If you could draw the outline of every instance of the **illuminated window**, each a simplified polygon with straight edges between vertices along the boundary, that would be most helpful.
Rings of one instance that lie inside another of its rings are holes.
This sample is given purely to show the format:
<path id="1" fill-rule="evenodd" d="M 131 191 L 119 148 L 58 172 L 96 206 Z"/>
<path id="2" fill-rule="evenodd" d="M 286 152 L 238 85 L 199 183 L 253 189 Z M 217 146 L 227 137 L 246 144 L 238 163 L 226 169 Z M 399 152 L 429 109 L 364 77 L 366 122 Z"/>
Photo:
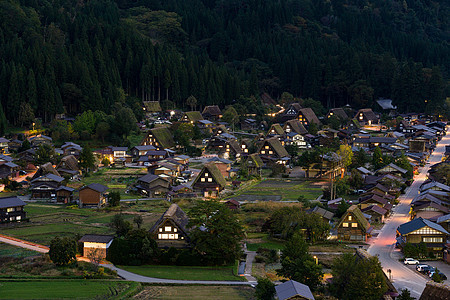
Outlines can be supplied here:
<path id="1" fill-rule="evenodd" d="M 348 216 L 348 220 L 351 221 L 352 220 L 352 216 Z"/>
<path id="2" fill-rule="evenodd" d="M 354 228 L 358 227 L 357 224 L 358 223 L 352 223 L 352 227 Z"/>
<path id="3" fill-rule="evenodd" d="M 7 212 L 12 212 L 16 210 L 13 208 L 7 208 Z"/>
<path id="4" fill-rule="evenodd" d="M 177 228 L 173 228 L 173 231 L 176 232 L 177 232 Z"/>
<path id="5" fill-rule="evenodd" d="M 263 150 L 262 149 L 261 154 L 265 154 L 265 151 Z"/>
<path id="6" fill-rule="evenodd" d="M 439 243 L 443 242 L 443 238 L 441 236 L 440 238 L 436 237 L 424 237 L 423 240 L 423 242 L 428 243 Z"/>
<path id="7" fill-rule="evenodd" d="M 247 153 L 248 153 L 248 149 L 244 149 L 244 152 Z"/>
<path id="8" fill-rule="evenodd" d="M 201 182 L 205 182 L 205 178 L 201 178 Z"/>
<path id="9" fill-rule="evenodd" d="M 208 182 L 212 182 L 212 178 L 208 178 Z"/>
<path id="10" fill-rule="evenodd" d="M 207 173 L 205 173 L 205 177 L 208 177 L 210 175 Z"/>
<path id="11" fill-rule="evenodd" d="M 166 232 L 170 232 L 172 228 L 171 226 L 165 226 L 164 231 Z"/>
<path id="12" fill-rule="evenodd" d="M 267 145 L 266 144 L 265 149 L 269 149 L 269 146 Z"/>
<path id="13" fill-rule="evenodd" d="M 348 227 L 348 223 L 343 223 L 343 227 Z"/>
<path id="14" fill-rule="evenodd" d="M 273 154 L 273 150 L 272 152 L 270 149 L 269 154 Z"/>
<path id="15" fill-rule="evenodd" d="M 159 232 L 162 232 L 162 228 L 159 228 Z"/>

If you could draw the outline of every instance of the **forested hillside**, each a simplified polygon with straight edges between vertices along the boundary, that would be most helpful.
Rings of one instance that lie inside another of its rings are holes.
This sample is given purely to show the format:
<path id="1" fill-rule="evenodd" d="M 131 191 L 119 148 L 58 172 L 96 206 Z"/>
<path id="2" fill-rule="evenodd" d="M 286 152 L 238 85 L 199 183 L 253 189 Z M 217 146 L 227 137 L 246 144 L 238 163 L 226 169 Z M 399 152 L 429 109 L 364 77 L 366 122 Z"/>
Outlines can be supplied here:
<path id="1" fill-rule="evenodd" d="M 0 113 L 0 120 L 4 112 L 10 124 L 19 125 L 27 122 L 31 112 L 48 123 L 56 113 L 64 112 L 74 115 L 85 110 L 102 110 L 109 114 L 117 101 L 137 112 L 140 100 L 161 100 L 166 107 L 183 107 L 184 100 L 191 94 L 197 98 L 200 105 L 211 104 L 225 105 L 242 96 L 246 98 L 266 91 L 275 99 L 285 90 L 297 97 L 310 97 L 320 101 L 326 106 L 337 106 L 349 104 L 355 107 L 372 106 L 373 100 L 379 97 L 392 98 L 401 110 L 443 110 L 445 95 L 448 95 L 448 75 L 450 60 L 450 3 L 445 0 L 330 0 L 164 0 L 2 0 L 0 4 L 0 98 L 3 109 Z M 249 110 L 259 109 L 254 104 Z"/>

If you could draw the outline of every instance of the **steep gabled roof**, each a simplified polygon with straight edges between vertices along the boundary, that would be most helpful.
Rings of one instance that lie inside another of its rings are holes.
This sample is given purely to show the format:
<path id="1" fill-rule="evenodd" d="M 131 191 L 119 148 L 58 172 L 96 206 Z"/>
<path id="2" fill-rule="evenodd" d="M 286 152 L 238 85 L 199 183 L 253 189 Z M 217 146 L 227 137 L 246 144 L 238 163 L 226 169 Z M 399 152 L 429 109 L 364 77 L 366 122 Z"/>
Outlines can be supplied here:
<path id="1" fill-rule="evenodd" d="M 270 138 L 265 140 L 273 149 L 280 158 L 285 157 L 290 157 L 290 156 L 286 150 L 282 145 L 278 138 L 274 137 L 275 138 Z M 264 143 L 262 143 L 260 147 L 260 150 L 264 145 Z"/>
<path id="2" fill-rule="evenodd" d="M 175 146 L 175 143 L 173 139 L 173 136 L 168 127 L 162 126 L 164 127 L 159 127 L 151 129 L 149 130 L 152 134 L 161 145 L 162 148 L 171 148 Z"/>
<path id="3" fill-rule="evenodd" d="M 330 115 L 328 116 L 335 116 L 339 119 L 341 120 L 345 120 L 349 119 L 349 117 L 343 108 L 333 108 L 332 110 L 331 108 L 328 114 Z"/>
<path id="4" fill-rule="evenodd" d="M 172 220 L 179 228 L 181 230 L 185 233 L 187 232 L 187 228 L 186 227 L 188 223 L 189 220 L 187 215 L 177 204 L 173 203 L 162 215 L 152 227 L 150 230 L 151 233 L 155 233 L 161 224 L 162 224 L 168 219 Z"/>
<path id="5" fill-rule="evenodd" d="M 202 115 L 199 111 L 188 111 L 190 112 L 185 112 L 185 114 L 188 118 L 191 121 L 195 123 L 196 122 L 204 119 Z"/>
<path id="6" fill-rule="evenodd" d="M 221 187 L 225 187 L 226 183 L 226 181 L 221 172 L 213 161 L 209 163 L 205 164 L 203 168 L 199 173 L 192 185 L 193 186 L 195 185 L 201 176 L 204 172 L 204 171 L 208 171 L 212 176 L 216 183 L 220 185 Z"/>
<path id="7" fill-rule="evenodd" d="M 143 102 L 146 112 L 150 113 L 154 112 L 158 112 L 162 111 L 159 101 L 145 101 Z"/>
<path id="8" fill-rule="evenodd" d="M 39 166 L 39 167 L 32 179 L 34 179 L 49 173 L 60 177 L 60 176 L 59 172 L 53 167 L 53 165 L 49 162 Z"/>
<path id="9" fill-rule="evenodd" d="M 302 135 L 307 134 L 308 132 L 300 121 L 296 119 L 293 119 L 286 122 L 285 123 L 283 127 L 283 131 L 284 129 L 285 131 L 288 124 L 294 133 L 295 132 Z"/>
<path id="10" fill-rule="evenodd" d="M 410 233 L 426 226 L 427 226 L 445 234 L 450 234 L 440 225 L 425 219 L 424 219 L 420 217 L 408 222 L 400 225 L 397 229 L 398 232 L 403 235 L 406 234 Z"/>
<path id="11" fill-rule="evenodd" d="M 305 299 L 311 300 L 315 299 L 309 287 L 306 285 L 293 280 L 289 280 L 279 285 L 275 286 L 277 296 L 279 300 L 283 300 L 293 298 L 291 297 L 299 296 Z"/>
<path id="12" fill-rule="evenodd" d="M 277 124 L 272 124 L 272 125 L 269 129 L 267 134 L 269 135 L 273 133 L 270 132 L 273 130 L 275 131 L 275 134 L 282 135 L 285 133 L 283 129 L 280 124 L 276 123 Z"/>
<path id="13" fill-rule="evenodd" d="M 260 156 L 256 153 L 255 153 L 253 154 L 252 154 L 248 156 L 248 160 L 252 160 L 255 166 L 259 168 L 263 166 L 264 164 Z"/>
<path id="14" fill-rule="evenodd" d="M 445 284 L 441 284 L 434 282 L 430 280 L 426 284 L 426 286 L 421 295 L 419 299 L 420 300 L 447 300 L 449 299 L 450 291 L 450 286 Z"/>
<path id="15" fill-rule="evenodd" d="M 68 155 L 63 157 L 57 167 L 59 169 L 66 169 L 76 171 L 80 170 L 79 169 L 78 164 L 78 160 L 72 155 Z"/>
<path id="16" fill-rule="evenodd" d="M 357 113 L 354 118 L 358 120 L 358 116 L 360 113 L 364 113 L 363 114 L 367 120 L 376 121 L 378 121 L 378 119 L 374 112 L 369 108 L 365 109 L 360 109 Z"/>
<path id="17" fill-rule="evenodd" d="M 321 123 L 314 112 L 311 108 L 302 108 L 301 110 L 300 108 L 300 113 L 307 119 L 308 123 L 315 123 L 318 125 L 322 124 Z"/>
<path id="18" fill-rule="evenodd" d="M 367 232 L 370 228 L 371 227 L 370 224 L 361 211 L 356 205 L 353 205 L 349 207 L 346 213 L 342 216 L 340 221 L 337 227 L 340 227 L 344 221 L 346 217 L 350 214 L 352 214 L 356 219 L 360 226 Z"/>
<path id="19" fill-rule="evenodd" d="M 210 106 L 206 106 L 203 111 L 202 114 L 202 115 L 219 116 L 223 113 L 221 112 L 220 108 L 217 105 L 214 105 Z"/>

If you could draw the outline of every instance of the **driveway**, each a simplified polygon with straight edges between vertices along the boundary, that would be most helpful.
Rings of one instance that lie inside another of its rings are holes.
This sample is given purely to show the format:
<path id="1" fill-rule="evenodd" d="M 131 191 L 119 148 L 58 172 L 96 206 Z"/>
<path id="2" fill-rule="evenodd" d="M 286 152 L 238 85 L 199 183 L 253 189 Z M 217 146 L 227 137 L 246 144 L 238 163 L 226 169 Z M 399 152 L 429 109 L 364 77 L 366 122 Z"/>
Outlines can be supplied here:
<path id="1" fill-rule="evenodd" d="M 420 186 L 426 178 L 430 166 L 441 161 L 443 155 L 445 151 L 445 146 L 450 144 L 450 133 L 442 138 L 435 150 L 424 167 L 419 169 L 419 175 L 415 176 L 412 184 L 399 199 L 399 204 L 393 209 L 393 213 L 386 221 L 384 226 L 380 231 L 379 235 L 369 241 L 371 245 L 368 250 L 369 253 L 378 257 L 385 272 L 389 269 L 392 271 L 392 280 L 394 285 L 398 291 L 405 288 L 409 289 L 413 297 L 419 298 L 426 285 L 426 282 L 430 280 L 424 277 L 420 274 L 409 268 L 399 261 L 403 256 L 399 250 L 394 248 L 396 240 L 396 230 L 399 225 L 410 221 L 409 214 L 411 201 L 418 193 Z M 446 130 L 448 134 L 450 130 Z"/>

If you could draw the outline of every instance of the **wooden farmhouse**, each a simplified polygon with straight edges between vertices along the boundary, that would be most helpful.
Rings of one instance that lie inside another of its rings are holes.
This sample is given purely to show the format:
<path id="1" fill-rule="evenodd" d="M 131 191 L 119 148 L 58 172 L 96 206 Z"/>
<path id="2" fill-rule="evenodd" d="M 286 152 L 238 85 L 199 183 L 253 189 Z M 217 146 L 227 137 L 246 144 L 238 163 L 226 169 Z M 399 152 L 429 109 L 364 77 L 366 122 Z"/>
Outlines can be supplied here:
<path id="1" fill-rule="evenodd" d="M 188 123 L 195 124 L 199 121 L 204 119 L 202 115 L 199 111 L 188 111 L 190 112 L 185 112 L 180 120 L 180 122 L 184 122 Z"/>
<path id="2" fill-rule="evenodd" d="M 57 195 L 56 191 L 61 184 L 64 179 L 65 178 L 50 173 L 47 174 L 39 177 L 31 181 L 31 199 L 56 199 Z"/>
<path id="3" fill-rule="evenodd" d="M 32 148 L 38 148 L 39 146 L 44 144 L 52 146 L 53 142 L 52 138 L 44 135 L 39 134 L 39 135 L 31 137 L 28 139 L 30 143 Z"/>
<path id="4" fill-rule="evenodd" d="M 3 137 L 0 137 L 0 154 L 8 154 L 10 152 L 9 148 L 10 140 L 7 139 Z"/>
<path id="5" fill-rule="evenodd" d="M 92 183 L 92 184 L 82 187 L 79 191 L 79 193 L 80 207 L 87 206 L 96 206 L 100 207 L 107 203 L 107 196 L 106 192 L 109 188 L 101 184 L 96 183 Z"/>
<path id="6" fill-rule="evenodd" d="M 372 110 L 373 109 L 360 109 L 355 116 L 355 118 L 359 123 L 361 126 L 368 125 L 378 124 L 379 123 L 379 119 L 378 118 Z"/>
<path id="7" fill-rule="evenodd" d="M 280 300 L 313 300 L 315 299 L 309 287 L 306 285 L 293 280 L 290 280 L 276 286 L 275 287 L 277 298 Z"/>
<path id="8" fill-rule="evenodd" d="M 203 111 L 202 114 L 202 116 L 206 119 L 210 121 L 218 121 L 221 117 L 222 119 L 222 112 L 218 106 L 217 105 L 213 105 L 211 106 L 206 106 Z"/>
<path id="9" fill-rule="evenodd" d="M 132 148 L 131 149 L 131 154 L 133 158 L 133 160 L 136 160 L 140 158 L 138 157 L 145 156 L 147 152 L 152 150 L 156 150 L 156 148 L 154 146 L 150 145 L 142 145 L 144 146 L 139 145 Z"/>
<path id="10" fill-rule="evenodd" d="M 73 155 L 67 155 L 62 158 L 60 162 L 57 166 L 57 170 L 60 175 L 63 176 L 68 176 L 72 179 L 73 179 L 79 175 L 80 175 L 80 169 L 78 165 L 78 159 Z"/>
<path id="11" fill-rule="evenodd" d="M 141 177 L 137 180 L 137 184 L 136 188 L 142 193 L 150 197 L 159 197 L 169 192 L 170 188 L 170 184 L 169 179 L 156 175 L 152 174 L 148 174 Z"/>
<path id="12" fill-rule="evenodd" d="M 106 259 L 108 250 L 114 239 L 114 236 L 110 235 L 102 235 L 86 234 L 77 242 L 83 244 L 83 256 L 89 258 L 90 256 L 94 256 L 101 259 Z"/>
<path id="13" fill-rule="evenodd" d="M 258 154 L 256 153 L 247 156 L 246 162 L 246 166 L 248 171 L 248 175 L 261 175 L 261 171 L 264 164 L 262 160 Z"/>
<path id="14" fill-rule="evenodd" d="M 67 142 L 61 146 L 61 148 L 63 151 L 63 155 L 72 155 L 76 157 L 79 157 L 81 153 L 82 149 L 83 148 L 79 145 L 75 143 L 71 142 Z"/>
<path id="15" fill-rule="evenodd" d="M 361 211 L 356 205 L 352 205 L 342 217 L 340 221 L 337 226 L 338 240 L 343 241 L 366 241 L 370 234 L 373 229 Z"/>
<path id="16" fill-rule="evenodd" d="M 0 178 L 9 178 L 11 179 L 17 177 L 19 174 L 19 166 L 16 164 L 12 162 L 8 162 L 6 163 L 0 164 Z"/>
<path id="17" fill-rule="evenodd" d="M 326 117 L 328 118 L 335 117 L 339 119 L 337 120 L 344 121 L 345 121 L 349 119 L 349 117 L 343 108 L 334 108 L 330 109 Z"/>
<path id="18" fill-rule="evenodd" d="M 158 127 L 150 129 L 146 136 L 141 143 L 141 146 L 151 145 L 158 149 L 169 149 L 175 147 L 175 143 L 173 139 L 173 136 L 169 129 L 170 128 L 163 126 L 165 127 Z"/>
<path id="19" fill-rule="evenodd" d="M 188 231 L 186 227 L 188 223 L 188 217 L 184 211 L 175 203 L 169 207 L 157 221 L 150 230 L 151 235 L 156 241 L 159 248 L 168 248 L 172 247 L 177 248 L 189 248 L 189 242 Z"/>
<path id="20" fill-rule="evenodd" d="M 427 219 L 435 221 L 440 217 L 449 214 L 450 212 L 449 208 L 446 207 L 440 204 L 433 202 L 430 201 L 421 205 L 414 205 L 412 214 L 414 218 L 422 217 L 423 219 Z"/>
<path id="21" fill-rule="evenodd" d="M 194 181 L 192 185 L 193 189 L 198 192 L 201 192 L 204 197 L 211 197 L 213 198 L 218 197 L 219 193 L 223 190 L 226 184 L 225 178 L 223 176 L 221 172 L 215 163 L 211 162 L 204 165 L 203 169 L 200 172 Z"/>
<path id="22" fill-rule="evenodd" d="M 320 125 L 321 123 L 314 112 L 311 108 L 301 108 L 297 117 L 297 118 L 303 126 L 308 127 L 311 123 L 315 123 L 316 125 Z"/>
<path id="23" fill-rule="evenodd" d="M 302 135 L 308 134 L 308 132 L 299 120 L 295 119 L 287 121 L 286 121 L 283 127 L 284 132 L 289 133 L 294 132 L 299 134 Z"/>
<path id="24" fill-rule="evenodd" d="M 26 220 L 26 212 L 24 211 L 24 207 L 26 203 L 17 197 L 16 196 L 12 197 L 0 197 L 0 223 L 18 222 Z"/>
<path id="25" fill-rule="evenodd" d="M 298 116 L 300 111 L 302 108 L 302 106 L 298 103 L 291 103 L 286 109 L 283 113 L 283 119 L 287 120 L 294 119 Z"/>
<path id="26" fill-rule="evenodd" d="M 437 257 L 442 257 L 442 252 L 447 240 L 449 233 L 440 225 L 420 217 L 408 222 L 401 225 L 397 228 L 397 243 L 402 247 L 405 243 L 418 244 L 422 242 L 426 244 L 429 251 L 434 253 Z"/>
<path id="27" fill-rule="evenodd" d="M 69 203 L 73 201 L 73 194 L 74 190 L 73 188 L 61 185 L 57 188 L 56 189 L 56 199 L 58 203 Z"/>
<path id="28" fill-rule="evenodd" d="M 276 138 L 271 138 L 263 141 L 259 148 L 258 153 L 263 161 L 281 164 L 285 165 L 290 161 L 290 156 L 279 140 Z"/>

